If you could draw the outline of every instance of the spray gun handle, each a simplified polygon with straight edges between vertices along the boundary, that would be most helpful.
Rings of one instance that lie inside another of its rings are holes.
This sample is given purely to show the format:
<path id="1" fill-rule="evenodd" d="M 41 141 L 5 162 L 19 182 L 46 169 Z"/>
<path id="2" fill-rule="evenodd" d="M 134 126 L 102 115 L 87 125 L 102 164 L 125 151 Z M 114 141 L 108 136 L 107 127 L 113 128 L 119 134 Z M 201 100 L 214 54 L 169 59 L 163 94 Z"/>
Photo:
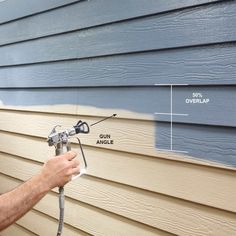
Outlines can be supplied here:
<path id="1" fill-rule="evenodd" d="M 53 128 L 47 140 L 49 146 L 54 146 L 55 148 L 55 152 L 56 156 L 61 155 L 71 150 L 71 145 L 69 141 L 69 137 L 71 137 L 77 134 L 81 133 L 88 134 L 90 131 L 89 126 L 87 123 L 80 120 L 72 129 L 68 129 L 62 132 L 58 133 L 56 131 L 56 127 L 58 127 L 58 125 Z M 80 140 L 78 137 L 76 137 L 78 141 L 82 156 L 84 163 L 84 168 L 81 168 L 80 174 L 77 175 L 72 177 L 72 181 L 73 180 L 79 177 L 84 174 L 86 174 L 87 164 L 86 160 Z"/>
<path id="2" fill-rule="evenodd" d="M 65 144 L 64 144 L 61 142 L 56 145 L 55 153 L 56 151 L 56 156 L 64 154 L 67 150 L 67 152 L 70 151 L 71 151 L 71 144 L 72 143 L 68 142 Z M 72 180 L 74 180 L 83 175 L 84 174 L 86 174 L 86 166 L 87 168 L 86 164 L 87 165 L 85 162 L 85 167 L 80 169 L 80 173 L 77 175 L 72 176 Z M 82 154 L 83 156 L 83 153 Z"/>
<path id="3" fill-rule="evenodd" d="M 57 156 L 62 155 L 66 152 L 71 151 L 71 147 L 70 143 L 64 144 L 62 142 L 58 142 L 60 143 L 57 143 L 55 150 L 55 155 Z"/>

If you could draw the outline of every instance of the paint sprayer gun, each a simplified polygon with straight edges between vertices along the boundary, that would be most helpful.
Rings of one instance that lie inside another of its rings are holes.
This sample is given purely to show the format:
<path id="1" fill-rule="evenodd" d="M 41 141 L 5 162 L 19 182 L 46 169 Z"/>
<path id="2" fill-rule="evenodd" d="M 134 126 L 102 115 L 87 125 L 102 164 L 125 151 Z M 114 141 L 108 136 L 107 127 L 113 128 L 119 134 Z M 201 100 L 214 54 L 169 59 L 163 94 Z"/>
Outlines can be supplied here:
<path id="1" fill-rule="evenodd" d="M 60 155 L 71 150 L 71 145 L 70 138 L 73 137 L 78 134 L 82 133 L 84 134 L 88 134 L 90 130 L 89 126 L 86 122 L 82 122 L 81 119 L 77 124 L 70 129 L 65 130 L 61 132 L 57 132 L 56 129 L 59 125 L 55 126 L 48 137 L 47 141 L 49 146 L 54 146 L 55 148 L 55 152 L 56 156 Z M 59 187 L 59 204 L 60 212 L 59 223 L 58 227 L 57 236 L 61 236 L 64 220 L 64 187 Z M 82 145 L 79 138 L 77 137 L 76 137 L 78 141 L 82 156 L 84 164 L 84 168 L 81 168 L 80 173 L 77 175 L 72 177 L 72 181 L 73 180 L 77 178 L 86 173 L 87 165 L 86 159 L 83 150 Z"/>

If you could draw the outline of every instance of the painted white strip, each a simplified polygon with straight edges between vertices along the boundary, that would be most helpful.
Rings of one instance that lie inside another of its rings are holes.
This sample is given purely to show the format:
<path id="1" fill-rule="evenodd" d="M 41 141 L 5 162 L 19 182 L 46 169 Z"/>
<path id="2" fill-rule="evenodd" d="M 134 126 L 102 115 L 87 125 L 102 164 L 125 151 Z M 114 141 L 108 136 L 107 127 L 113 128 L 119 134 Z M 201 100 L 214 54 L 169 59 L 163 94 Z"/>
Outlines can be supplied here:
<path id="1" fill-rule="evenodd" d="M 163 149 L 157 148 L 157 151 L 163 151 L 172 152 L 185 153 L 189 153 L 186 151 L 177 150 L 171 149 Z"/>
<path id="2" fill-rule="evenodd" d="M 170 114 L 171 124 L 171 128 L 170 132 L 171 136 L 170 145 L 172 151 L 173 148 L 173 113 L 172 115 L 173 111 L 173 100 L 172 102 L 173 98 L 173 87 L 171 84 L 170 89 L 170 110 L 171 116 Z"/>
<path id="3" fill-rule="evenodd" d="M 160 115 L 170 115 L 173 114 L 171 115 L 182 116 L 187 116 L 190 114 L 178 113 L 160 113 L 156 112 L 153 114 Z"/>
<path id="4" fill-rule="evenodd" d="M 154 84 L 154 86 L 187 86 L 190 84 Z"/>

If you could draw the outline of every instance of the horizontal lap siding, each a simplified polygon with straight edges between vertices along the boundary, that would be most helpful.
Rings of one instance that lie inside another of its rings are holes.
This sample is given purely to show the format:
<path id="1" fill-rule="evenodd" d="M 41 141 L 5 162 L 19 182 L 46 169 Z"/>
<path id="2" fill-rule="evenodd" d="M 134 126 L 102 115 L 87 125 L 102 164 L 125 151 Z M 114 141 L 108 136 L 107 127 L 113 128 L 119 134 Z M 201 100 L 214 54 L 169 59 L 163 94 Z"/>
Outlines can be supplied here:
<path id="1" fill-rule="evenodd" d="M 191 46 L 204 44 L 230 42 L 235 41 L 236 37 L 232 32 L 234 31 L 236 22 L 236 3 L 231 1 L 218 4 L 214 4 L 207 6 L 203 6 L 185 10 L 181 12 L 168 13 L 161 15 L 155 15 L 98 27 L 53 36 L 0 47 L 0 53 L 2 56 L 0 59 L 0 66 L 23 64 L 50 61 L 84 58 L 105 55 L 117 54 L 151 50 L 157 50 L 171 48 Z M 64 47 L 65 41 L 68 47 Z M 217 32 L 213 31 L 217 27 Z"/>
<path id="2" fill-rule="evenodd" d="M 49 216 L 42 212 L 33 209 L 24 216 L 19 220 L 17 222 L 18 224 L 23 226 L 29 230 L 33 231 L 37 235 L 42 235 L 47 236 L 56 235 L 56 232 L 58 225 L 57 219 L 54 218 Z M 90 234 L 88 234 L 67 224 L 64 224 L 63 230 L 63 234 L 65 235 L 72 236 L 90 236 Z M 36 224 L 35 222 L 40 222 L 40 224 Z M 44 225 L 44 227 L 41 226 Z"/>
<path id="3" fill-rule="evenodd" d="M 170 110 L 170 87 L 154 86 L 152 87 L 133 87 L 129 88 L 125 87 L 103 87 L 99 88 L 95 87 L 79 88 L 30 88 L 0 89 L 0 100 L 4 105 L 23 106 L 41 106 L 46 104 L 49 106 L 63 104 L 70 104 L 75 106 L 78 104 L 81 106 L 94 107 L 102 109 L 108 109 L 117 110 L 118 116 L 124 118 L 126 111 L 134 112 L 133 119 L 139 119 L 136 113 L 140 113 L 140 118 L 144 115 L 149 116 L 149 120 L 155 120 L 161 122 L 170 122 L 170 117 L 156 113 L 168 113 Z M 236 86 L 229 85 L 227 86 L 179 86 L 173 87 L 173 113 L 190 114 L 183 117 L 177 116 L 173 116 L 173 122 L 188 124 L 210 125 L 232 127 L 236 127 L 236 107 L 234 102 L 236 99 Z M 192 99 L 192 94 L 200 92 L 204 98 L 211 100 L 208 104 L 194 104 L 186 103 L 186 99 Z M 96 117 L 96 112 L 89 114 Z M 78 114 L 81 114 L 79 109 Z"/>
<path id="4" fill-rule="evenodd" d="M 169 83 L 178 84 L 205 85 L 236 84 L 236 67 L 234 62 L 236 55 L 236 43 L 219 45 L 195 47 L 182 49 L 171 49 L 173 50 L 140 53 L 102 57 L 90 59 L 74 60 L 38 64 L 4 67 L 0 69 L 0 88 L 23 87 L 33 87 L 37 88 L 42 87 L 81 87 L 92 86 L 96 87 L 105 86 L 152 86 L 155 84 L 162 84 Z"/>
<path id="5" fill-rule="evenodd" d="M 66 218 L 74 213 L 70 211 L 73 205 L 74 199 L 79 199 L 78 206 L 73 207 L 85 206 L 84 204 L 101 208 L 107 211 L 144 223 L 178 235 L 203 235 L 204 230 L 207 236 L 211 231 L 215 235 L 228 235 L 233 233 L 236 229 L 235 220 L 236 222 L 235 214 L 210 208 L 180 200 L 157 194 L 145 192 L 134 188 L 122 186 L 118 184 L 113 184 L 99 179 L 90 181 L 90 178 L 84 177 L 78 182 L 74 182 L 67 186 L 66 194 L 69 198 L 67 204 L 68 210 Z M 11 176 L 18 176 L 19 179 L 25 180 L 39 169 L 39 165 L 34 164 L 16 157 L 12 157 L 1 153 L 1 170 L 5 170 Z M 4 164 L 9 157 L 9 162 L 15 166 L 18 162 L 19 168 L 11 170 Z M 123 235 L 122 230 L 117 228 L 112 232 L 117 232 L 118 235 Z M 80 219 L 77 224 L 83 224 L 84 222 L 82 211 L 81 214 Z M 55 194 L 50 194 L 45 198 L 53 200 L 55 198 Z M 106 222 L 100 222 L 102 228 L 104 227 L 110 230 Z M 55 207 L 48 204 L 44 205 L 49 207 L 48 212 Z M 192 221 L 187 223 L 187 219 L 191 219 Z M 41 205 L 45 204 L 44 199 Z M 71 221 L 75 220 L 71 217 Z M 109 213 L 111 218 L 113 216 Z"/>
<path id="6" fill-rule="evenodd" d="M 106 115 L 117 113 L 118 117 L 91 129 L 91 135 L 81 137 L 89 164 L 88 176 L 66 186 L 66 213 L 64 235 L 151 235 L 233 235 L 236 231 L 235 205 L 234 201 L 236 193 L 233 187 L 236 173 L 231 166 L 236 166 L 234 133 L 235 129 L 235 70 L 234 61 L 236 50 L 234 29 L 236 3 L 232 1 L 196 0 L 186 1 L 146 1 L 142 0 L 116 1 L 97 0 L 89 1 L 45 1 L 32 5 L 27 0 L 20 6 L 11 11 L 14 1 L 10 0 L 0 3 L 0 52 L 0 163 L 0 191 L 8 191 L 35 174 L 47 157 L 53 154 L 53 150 L 47 147 L 45 139 L 52 126 L 59 123 L 65 127 L 73 125 L 80 118 L 92 124 Z M 8 235 L 21 235 L 21 231 L 25 231 L 27 235 L 54 235 L 57 227 L 58 210 L 57 205 L 57 195 L 52 191 L 25 216 L 11 228 Z M 190 113 L 189 117 L 173 117 L 174 125 L 174 147 L 181 149 L 186 148 L 190 155 L 199 159 L 190 159 L 185 155 L 157 152 L 157 148 L 164 148 L 168 143 L 170 119 L 153 113 L 158 112 L 169 112 L 170 86 L 159 87 L 153 85 L 170 83 L 190 84 L 173 89 L 175 112 Z M 184 102 L 194 92 L 200 92 L 211 101 L 207 106 L 189 106 Z M 114 146 L 100 146 L 95 143 L 101 133 L 110 133 L 115 141 Z M 33 225 L 35 221 L 51 226 L 43 228 L 38 225 Z M 79 147 L 73 143 L 74 150 Z"/>
<path id="7" fill-rule="evenodd" d="M 92 177 L 96 177 L 100 179 L 110 180 L 117 183 L 124 184 L 153 192 L 160 193 L 171 196 L 176 197 L 230 211 L 236 212 L 236 205 L 233 200 L 236 196 L 236 190 L 231 187 L 234 183 L 236 175 L 233 171 L 227 170 L 222 170 L 215 168 L 206 167 L 174 160 L 167 160 L 167 155 L 165 159 L 156 158 L 152 158 L 148 156 L 134 154 L 130 154 L 120 151 L 106 150 L 99 148 L 85 146 L 84 149 L 89 167 L 88 175 Z M 34 137 L 23 134 L 18 134 L 7 132 L 0 132 L 1 139 L 0 148 L 2 152 L 43 163 L 49 155 L 48 151 L 45 147 L 45 139 L 40 137 Z M 19 144 L 19 148 L 16 149 L 6 144 L 11 142 Z M 26 150 L 23 143 L 27 143 L 32 149 Z M 73 145 L 73 148 L 78 148 L 78 145 Z M 53 155 L 53 150 L 50 150 L 50 154 Z M 39 152 L 35 152 L 36 148 Z M 141 168 L 143 171 L 140 173 Z"/>
<path id="8" fill-rule="evenodd" d="M 22 236 L 34 236 L 38 235 L 36 234 L 32 232 L 31 232 L 25 228 L 20 226 L 21 225 L 15 224 L 11 225 L 11 226 L 0 233 L 1 236 L 8 236 L 10 235 L 15 236 L 13 235 Z"/>
<path id="9" fill-rule="evenodd" d="M 160 154 L 156 152 L 155 147 L 161 149 L 169 145 L 169 124 L 167 123 L 145 121 L 136 121 L 128 119 L 111 119 L 106 121 L 106 125 L 98 125 L 91 128 L 91 135 L 81 135 L 81 139 L 83 143 L 90 146 L 103 147 L 96 143 L 100 134 L 110 134 L 115 144 L 104 146 L 108 149 L 115 150 L 119 150 L 131 153 L 137 153 L 146 155 L 156 156 Z M 204 160 L 217 161 L 224 164 L 235 167 L 235 155 L 236 151 L 235 148 L 234 129 L 226 127 L 189 125 L 185 124 L 174 124 L 174 137 L 173 146 L 180 148 L 176 150 L 187 150 L 191 156 Z M 57 124 L 68 127 L 77 122 L 78 116 L 45 114 L 24 112 L 4 111 L 0 111 L 0 125 L 2 126 L 2 130 L 11 132 L 22 133 L 29 135 L 46 137 L 48 135 L 48 131 Z M 79 118 L 88 121 L 88 124 L 92 124 L 100 119 L 96 117 L 84 116 Z M 18 123 L 14 121 L 18 119 Z M 202 145 L 206 143 L 208 145 Z"/>
<path id="10" fill-rule="evenodd" d="M 80 197 L 76 196 L 76 200 L 72 198 L 69 194 L 67 194 L 66 203 L 65 219 L 65 223 L 93 235 L 128 235 L 136 235 L 140 236 L 144 235 L 152 236 L 157 235 L 164 236 L 168 236 L 172 235 L 137 222 L 99 208 L 99 205 L 93 203 L 92 205 L 85 201 L 81 201 Z M 57 193 L 51 192 L 42 200 L 36 205 L 34 209 L 38 211 L 46 214 L 55 219 L 59 218 L 58 217 L 58 207 L 56 203 L 57 201 Z M 33 174 L 35 174 L 38 169 L 39 171 L 39 165 L 35 163 L 22 161 L 20 164 L 21 168 L 16 175 L 11 173 L 4 167 L 1 170 L 5 169 L 6 173 L 7 171 L 11 177 L 17 176 L 18 179 L 25 180 Z M 22 182 L 18 180 L 14 180 L 18 184 Z M 10 161 L 14 161 L 15 157 L 12 157 Z M 7 180 L 11 183 L 13 180 L 9 180 L 9 176 Z M 122 207 L 119 203 L 118 207 Z M 69 236 L 71 234 L 65 234 Z M 5 179 L 4 175 L 2 178 Z M 100 200 L 103 201 L 101 197 Z M 19 222 L 24 222 L 20 220 Z M 67 188 L 69 189 L 69 185 Z"/>
<path id="11" fill-rule="evenodd" d="M 100 25 L 138 17 L 148 15 L 166 12 L 187 7 L 215 2 L 218 0 L 188 0 L 190 1 L 180 0 L 177 2 L 174 0 L 168 0 L 168 4 L 161 0 L 149 0 L 147 5 L 145 0 L 121 0 L 118 2 L 115 0 L 103 0 L 81 1 L 70 0 L 66 1 L 40 1 L 38 5 L 36 0 L 30 7 L 23 8 L 20 1 L 20 7 L 16 7 L 18 0 L 9 0 L 1 5 L 0 12 L 0 23 L 4 22 L 4 17 L 6 22 L 6 19 L 12 17 L 8 20 L 13 20 L 18 17 L 23 17 L 34 14 L 35 10 L 39 12 L 41 10 L 48 10 L 53 7 L 58 7 L 63 4 L 74 3 L 73 4 L 48 11 L 41 14 L 35 15 L 9 23 L 4 26 L 1 26 L 0 31 L 1 38 L 0 41 L 0 45 L 12 43 L 30 39 L 40 37 L 77 30 Z M 25 0 L 22 2 L 26 5 L 31 4 L 32 0 Z M 11 14 L 8 13 L 11 7 L 14 1 L 14 13 L 11 8 Z M 23 29 L 23 31 L 19 31 L 19 27 Z"/>
<path id="12" fill-rule="evenodd" d="M 15 0 L 8 0 L 0 2 L 0 24 L 16 20 L 20 18 L 32 15 L 55 8 L 75 2 L 77 2 L 80 0 L 49 0 L 51 1 L 43 0 L 38 1 L 26 0 L 21 1 Z"/>

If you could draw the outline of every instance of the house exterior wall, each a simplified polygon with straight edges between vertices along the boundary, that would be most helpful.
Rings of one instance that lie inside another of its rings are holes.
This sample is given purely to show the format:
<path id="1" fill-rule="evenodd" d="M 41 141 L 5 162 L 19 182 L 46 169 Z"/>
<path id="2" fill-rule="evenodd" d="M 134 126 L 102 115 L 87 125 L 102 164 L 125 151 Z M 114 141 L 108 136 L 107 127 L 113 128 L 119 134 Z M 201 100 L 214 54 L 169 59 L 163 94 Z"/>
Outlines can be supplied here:
<path id="1" fill-rule="evenodd" d="M 81 136 L 88 164 L 88 174 L 68 184 L 65 189 L 66 199 L 65 225 L 63 235 L 100 235 L 105 236 L 122 235 L 127 236 L 184 235 L 236 235 L 236 191 L 235 187 L 236 147 L 235 131 L 236 123 L 236 79 L 235 56 L 236 5 L 236 1 L 192 0 L 187 1 L 137 0 L 46 1 L 8 0 L 0 3 L 0 193 L 6 192 L 25 181 L 38 172 L 47 158 L 54 154 L 54 149 L 47 147 L 46 138 L 53 126 L 59 124 L 66 128 L 71 127 L 80 119 L 92 124 L 114 113 L 118 116 L 91 127 L 91 134 Z M 58 211 L 57 189 L 54 189 L 26 215 L 0 235 L 56 235 Z M 109 135 L 114 144 L 99 144 L 102 135 Z M 78 150 L 78 146 L 74 141 L 73 148 Z"/>

